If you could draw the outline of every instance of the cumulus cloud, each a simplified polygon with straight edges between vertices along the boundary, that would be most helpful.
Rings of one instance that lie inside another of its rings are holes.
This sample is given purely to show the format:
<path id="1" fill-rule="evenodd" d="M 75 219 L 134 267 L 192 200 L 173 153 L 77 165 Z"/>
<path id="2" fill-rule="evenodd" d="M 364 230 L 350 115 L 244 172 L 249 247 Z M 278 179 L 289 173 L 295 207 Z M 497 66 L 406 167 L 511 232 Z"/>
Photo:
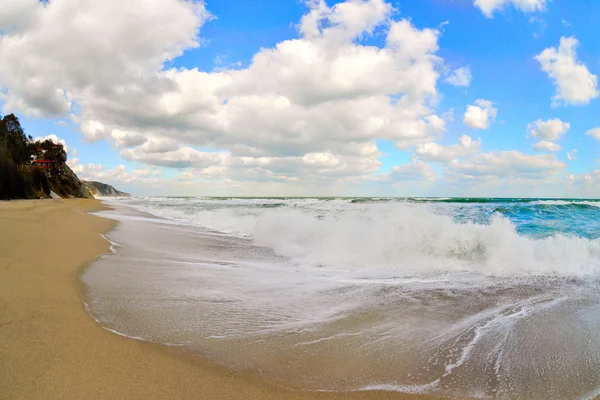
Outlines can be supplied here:
<path id="1" fill-rule="evenodd" d="M 593 128 L 595 129 L 588 130 L 586 133 L 587 135 L 592 137 L 598 141 L 600 141 L 600 128 Z"/>
<path id="2" fill-rule="evenodd" d="M 477 99 L 474 105 L 469 105 L 464 115 L 463 122 L 468 126 L 475 129 L 488 129 L 491 122 L 495 121 L 498 112 L 497 108 L 492 107 L 493 103 L 489 100 Z"/>
<path id="3" fill-rule="evenodd" d="M 538 151 L 552 152 L 556 152 L 562 149 L 563 148 L 559 145 L 553 142 L 543 140 L 538 142 L 533 145 L 534 149 Z"/>
<path id="4" fill-rule="evenodd" d="M 457 86 L 465 87 L 469 86 L 472 80 L 472 76 L 470 68 L 466 67 L 463 67 L 456 69 L 446 78 L 446 82 L 452 85 Z"/>
<path id="5" fill-rule="evenodd" d="M 392 167 L 392 171 L 387 175 L 388 179 L 398 182 L 405 181 L 431 181 L 435 179 L 435 175 L 432 167 L 428 164 L 419 160 L 412 160 L 411 162 L 403 165 Z"/>
<path id="6" fill-rule="evenodd" d="M 433 142 L 426 143 L 417 147 L 415 152 L 421 160 L 446 163 L 459 158 L 477 153 L 481 151 L 481 138 L 475 141 L 469 135 L 464 135 L 459 138 L 459 143 L 457 144 L 447 146 L 443 146 Z"/>
<path id="7" fill-rule="evenodd" d="M 68 163 L 72 170 L 83 180 L 100 181 L 115 185 L 125 185 L 132 184 L 157 186 L 166 184 L 166 180 L 162 178 L 163 170 L 152 168 L 139 168 L 129 171 L 126 166 L 122 164 L 114 168 L 108 168 L 101 164 L 95 164 L 91 163 L 86 165 L 78 163 L 80 161 L 76 159 Z"/>
<path id="8" fill-rule="evenodd" d="M 121 155 L 124 159 L 173 168 L 193 168 L 198 176 L 213 179 L 231 179 L 253 181 L 263 181 L 271 179 L 282 180 L 300 179 L 315 180 L 334 177 L 341 178 L 366 175 L 376 172 L 382 164 L 377 160 L 381 154 L 374 143 L 363 145 L 350 142 L 344 150 L 345 156 L 340 156 L 329 151 L 321 152 L 307 153 L 301 156 L 267 157 L 256 157 L 236 156 L 229 152 L 214 152 L 200 151 L 190 147 L 176 146 L 169 148 L 167 143 L 161 143 L 154 139 L 137 148 L 121 150 Z"/>
<path id="9" fill-rule="evenodd" d="M 18 10 L 17 27 L 4 33 L 0 42 L 0 59 L 13 61 L 0 64 L 0 83 L 8 89 L 5 110 L 16 110 L 36 116 L 64 115 L 70 111 L 73 100 L 79 101 L 84 108 L 89 106 L 88 102 L 102 102 L 104 95 L 111 96 L 129 86 L 130 90 L 135 90 L 141 79 L 147 81 L 167 61 L 181 54 L 183 49 L 197 46 L 196 33 L 208 15 L 201 3 L 167 0 L 157 0 L 150 3 L 140 0 L 121 2 L 117 0 L 96 1 L 86 0 L 69 0 L 48 2 L 11 0 L 7 4 L 14 4 Z M 134 32 L 146 32 L 141 35 Z"/>
<path id="10" fill-rule="evenodd" d="M 570 184 L 591 186 L 597 188 L 598 183 L 600 183 L 600 168 L 599 170 L 595 170 L 584 173 L 578 174 L 570 174 L 566 177 Z"/>
<path id="11" fill-rule="evenodd" d="M 36 116 L 69 115 L 87 141 L 107 140 L 120 150 L 124 159 L 175 168 L 196 168 L 202 174 L 227 178 L 243 175 L 244 164 L 255 179 L 289 177 L 315 179 L 327 176 L 333 178 L 375 171 L 379 166 L 376 139 L 387 139 L 404 148 L 437 140 L 445 129 L 445 121 L 431 108 L 435 101 L 442 60 L 437 54 L 440 32 L 436 29 L 418 29 L 407 19 L 394 19 L 392 5 L 384 0 L 345 1 L 329 7 L 324 1 L 308 1 L 309 10 L 298 24 L 298 37 L 258 51 L 247 68 L 223 64 L 215 71 L 206 72 L 195 69 L 164 67 L 187 49 L 200 46 L 199 29 L 211 16 L 201 2 L 170 0 L 145 1 L 141 0 L 119 1 L 66 0 L 42 3 L 30 0 L 0 40 L 0 59 L 11 59 L 15 62 L 0 64 L 0 82 L 6 94 L 5 108 Z M 381 35 L 384 40 L 380 46 L 363 44 L 360 39 L 370 35 Z"/>
<path id="12" fill-rule="evenodd" d="M 500 151 L 502 152 L 481 153 L 463 162 L 457 162 L 449 164 L 451 171 L 463 174 L 468 177 L 481 179 L 488 178 L 531 178 L 538 179 L 547 177 L 555 174 L 564 169 L 565 164 L 559 160 L 553 155 L 530 155 L 524 154 L 518 151 Z"/>
<path id="13" fill-rule="evenodd" d="M 557 118 L 556 118 L 545 121 L 539 119 L 534 122 L 528 124 L 527 129 L 531 136 L 541 140 L 533 145 L 534 149 L 538 151 L 551 152 L 556 152 L 562 149 L 562 147 L 554 142 L 561 139 L 570 129 L 570 123 L 564 122 Z"/>
<path id="14" fill-rule="evenodd" d="M 145 143 L 148 139 L 143 135 L 137 132 L 127 132 L 117 128 L 112 131 L 110 136 L 112 139 L 116 147 L 123 148 L 131 147 L 141 145 Z"/>
<path id="15" fill-rule="evenodd" d="M 153 140 L 145 143 L 141 146 L 133 149 L 123 149 L 120 154 L 123 158 L 130 161 L 138 161 L 148 164 L 174 168 L 203 168 L 215 164 L 220 164 L 226 153 L 212 152 L 202 152 L 186 146 L 178 147 L 172 149 L 168 148 L 168 144 L 158 140 Z"/>
<path id="16" fill-rule="evenodd" d="M 579 105 L 587 104 L 600 95 L 598 88 L 597 76 L 591 73 L 585 65 L 578 60 L 576 50 L 579 43 L 575 37 L 561 37 L 558 48 L 552 47 L 546 49 L 534 58 L 540 63 L 542 71 L 545 71 L 552 80 L 556 88 L 556 92 L 552 99 L 554 105 L 566 104 Z"/>
<path id="17" fill-rule="evenodd" d="M 501 176 L 504 169 L 508 175 L 549 176 L 564 167 L 553 155 L 528 156 L 518 152 L 481 153 L 481 141 L 464 134 L 455 145 L 439 145 L 449 115 L 438 114 L 438 85 L 444 61 L 438 56 L 439 29 L 418 28 L 408 19 L 398 19 L 390 2 L 379 0 L 350 0 L 330 6 L 319 0 L 307 1 L 309 8 L 297 26 L 299 36 L 259 50 L 245 67 L 222 58 L 214 71 L 204 71 L 194 68 L 171 68 L 169 62 L 187 50 L 201 45 L 200 29 L 211 16 L 200 1 L 168 0 L 145 1 L 141 0 L 67 0 L 44 2 L 33 0 L 4 0 L 0 24 L 0 59 L 15 61 L 0 64 L 0 81 L 6 110 L 37 116 L 61 116 L 77 125 L 86 141 L 106 140 L 118 150 L 123 159 L 148 166 L 134 170 L 81 163 L 74 154 L 69 163 L 84 178 L 127 184 L 137 182 L 164 186 L 160 167 L 180 169 L 179 181 L 240 185 L 285 185 L 296 181 L 329 187 L 333 183 L 385 177 L 389 182 L 432 181 L 436 176 L 430 162 L 443 163 L 451 172 L 471 176 Z M 415 159 L 384 174 L 377 174 L 381 166 L 377 140 L 389 140 L 405 151 L 415 148 Z M 487 129 L 498 114 L 491 101 L 480 99 L 467 107 L 463 122 L 472 128 Z M 524 11 L 542 10 L 545 0 L 479 1 L 475 4 L 490 14 L 508 3 Z M 466 87 L 472 81 L 471 71 L 463 66 L 444 78 L 450 84 Z M 383 40 L 361 40 L 374 35 Z"/>
<path id="18" fill-rule="evenodd" d="M 488 18 L 492 18 L 495 11 L 501 10 L 508 5 L 512 5 L 517 9 L 524 12 L 544 11 L 546 7 L 546 3 L 550 0 L 474 0 L 474 5 L 481 10 L 482 13 Z"/>
<path id="19" fill-rule="evenodd" d="M 530 134 L 534 137 L 543 140 L 552 142 L 560 139 L 569 131 L 570 127 L 570 123 L 564 122 L 557 118 L 550 119 L 545 121 L 539 119 L 532 123 L 528 124 L 527 129 Z"/>
<path id="20" fill-rule="evenodd" d="M 85 120 L 80 126 L 80 130 L 84 137 L 91 141 L 100 139 L 104 137 L 105 128 L 103 124 L 97 121 L 91 120 Z"/>
<path id="21" fill-rule="evenodd" d="M 33 139 L 36 141 L 42 141 L 49 140 L 56 144 L 61 144 L 67 154 L 69 151 L 67 144 L 65 140 L 60 138 L 56 135 L 55 134 L 51 134 L 44 137 L 37 137 Z"/>

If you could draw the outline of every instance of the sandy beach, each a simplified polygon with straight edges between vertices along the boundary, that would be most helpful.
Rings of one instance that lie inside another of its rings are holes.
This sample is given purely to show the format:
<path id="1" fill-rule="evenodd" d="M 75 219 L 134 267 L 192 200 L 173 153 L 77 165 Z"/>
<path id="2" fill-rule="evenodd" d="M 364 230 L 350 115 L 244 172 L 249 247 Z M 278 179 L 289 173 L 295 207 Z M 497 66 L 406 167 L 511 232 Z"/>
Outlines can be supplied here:
<path id="1" fill-rule="evenodd" d="M 110 230 L 114 222 L 87 214 L 104 207 L 100 202 L 91 200 L 41 200 L 0 203 L 0 383 L 0 399 L 257 399 L 395 399 L 416 397 L 387 392 L 333 393 L 298 393 L 267 384 L 253 377 L 223 368 L 190 355 L 179 354 L 167 348 L 119 336 L 104 329 L 86 312 L 80 273 L 98 255 L 109 251 L 109 244 L 99 235 Z"/>

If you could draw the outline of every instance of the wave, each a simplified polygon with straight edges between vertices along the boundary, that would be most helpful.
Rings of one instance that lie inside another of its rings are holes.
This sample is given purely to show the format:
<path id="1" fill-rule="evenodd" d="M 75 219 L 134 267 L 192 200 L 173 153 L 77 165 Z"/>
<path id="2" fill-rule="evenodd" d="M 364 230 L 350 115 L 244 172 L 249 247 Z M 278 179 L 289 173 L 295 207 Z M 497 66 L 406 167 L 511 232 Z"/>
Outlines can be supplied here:
<path id="1" fill-rule="evenodd" d="M 265 205 L 264 201 L 258 204 L 212 209 L 200 209 L 196 206 L 177 207 L 165 205 L 158 209 L 155 204 L 136 208 L 164 217 L 202 226 L 210 230 L 247 238 L 256 245 L 271 248 L 278 254 L 288 258 L 297 264 L 371 271 L 377 269 L 400 276 L 415 274 L 435 274 L 453 272 L 469 272 L 491 276 L 538 275 L 564 276 L 600 274 L 600 240 L 572 235 L 554 234 L 538 238 L 521 234 L 507 216 L 495 212 L 486 222 L 458 222 L 453 217 L 434 212 L 433 205 L 406 202 L 351 204 L 347 201 L 338 202 L 313 200 L 302 202 L 297 199 L 292 203 L 281 204 L 281 200 L 272 200 L 272 204 Z"/>
<path id="2" fill-rule="evenodd" d="M 600 208 L 600 201 L 588 200 L 540 200 L 533 203 L 542 206 L 570 206 L 586 208 L 592 207 L 595 208 Z"/>
<path id="3" fill-rule="evenodd" d="M 330 216 L 319 219 L 294 210 L 266 213 L 257 218 L 252 236 L 257 244 L 268 247 L 299 262 L 328 266 L 369 268 L 374 267 L 389 267 L 399 274 L 465 271 L 497 276 L 518 275 L 588 275 L 600 272 L 600 240 L 560 235 L 556 235 L 542 239 L 535 239 L 519 235 L 513 223 L 508 219 L 500 215 L 493 216 L 489 224 L 458 223 L 448 216 L 434 214 L 425 208 L 395 205 L 391 207 L 375 208 L 366 213 L 348 214 L 338 218 Z"/>

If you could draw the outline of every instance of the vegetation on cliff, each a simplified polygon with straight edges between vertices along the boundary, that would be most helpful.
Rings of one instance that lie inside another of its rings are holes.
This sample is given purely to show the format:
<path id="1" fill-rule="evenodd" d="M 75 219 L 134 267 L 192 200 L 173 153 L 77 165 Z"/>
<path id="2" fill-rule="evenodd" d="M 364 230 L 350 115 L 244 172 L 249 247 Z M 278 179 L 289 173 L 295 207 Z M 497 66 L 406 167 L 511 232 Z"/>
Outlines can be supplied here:
<path id="1" fill-rule="evenodd" d="M 63 146 L 49 140 L 37 141 L 26 135 L 16 115 L 10 114 L 0 119 L 0 199 L 21 199 L 47 197 L 53 191 L 63 197 L 89 197 L 90 195 L 81 182 L 66 164 L 67 156 Z"/>

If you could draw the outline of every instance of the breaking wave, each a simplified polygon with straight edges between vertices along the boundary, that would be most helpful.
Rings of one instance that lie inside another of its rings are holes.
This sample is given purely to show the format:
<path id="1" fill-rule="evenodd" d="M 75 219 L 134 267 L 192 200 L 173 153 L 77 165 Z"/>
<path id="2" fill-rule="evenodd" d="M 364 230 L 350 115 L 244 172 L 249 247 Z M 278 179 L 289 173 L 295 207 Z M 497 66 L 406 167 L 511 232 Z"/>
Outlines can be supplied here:
<path id="1" fill-rule="evenodd" d="M 551 229 L 544 234 L 523 234 L 507 215 L 517 213 L 540 214 L 548 207 L 578 207 L 596 218 L 596 204 L 564 201 L 543 201 L 525 206 L 520 202 L 515 202 L 501 214 L 496 204 L 485 219 L 480 214 L 486 214 L 479 209 L 477 218 L 457 218 L 456 209 L 435 209 L 436 204 L 420 204 L 401 202 L 378 204 L 355 204 L 348 200 L 322 201 L 295 199 L 283 204 L 281 200 L 262 201 L 257 204 L 245 202 L 229 203 L 228 207 L 212 208 L 192 202 L 183 207 L 174 207 L 172 203 L 158 207 L 138 207 L 145 211 L 165 217 L 196 224 L 217 232 L 245 237 L 251 240 L 257 245 L 267 247 L 299 264 L 347 268 L 385 268 L 386 272 L 402 275 L 465 271 L 494 276 L 530 275 L 579 276 L 600 273 L 600 240 L 584 232 L 580 235 L 573 234 L 570 220 L 562 221 L 567 226 L 561 229 L 553 219 Z"/>

